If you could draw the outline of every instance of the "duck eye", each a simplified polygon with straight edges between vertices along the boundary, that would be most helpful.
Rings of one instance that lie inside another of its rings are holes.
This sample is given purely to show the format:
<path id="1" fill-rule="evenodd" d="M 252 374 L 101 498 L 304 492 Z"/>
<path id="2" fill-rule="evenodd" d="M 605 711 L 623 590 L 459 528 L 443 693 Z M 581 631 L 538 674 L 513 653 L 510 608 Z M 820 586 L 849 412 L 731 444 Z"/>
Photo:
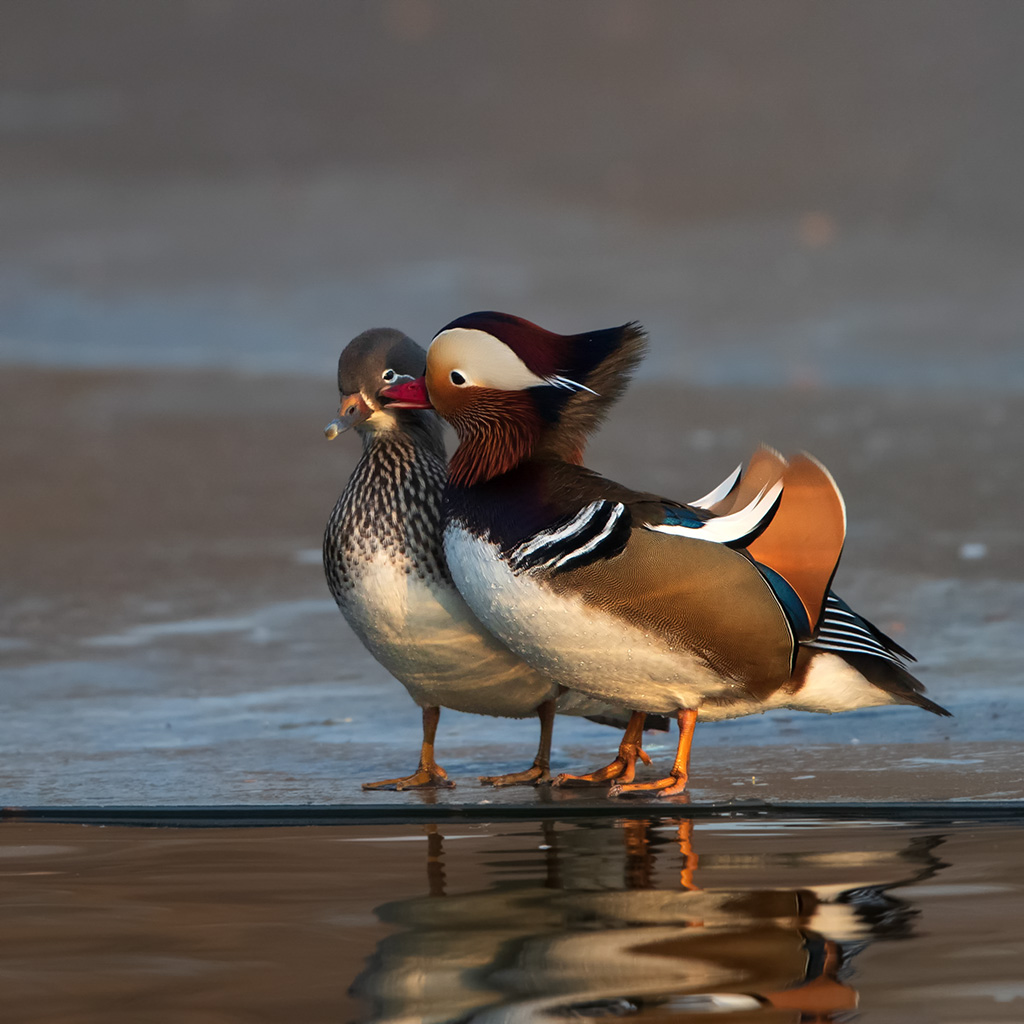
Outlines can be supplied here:
<path id="1" fill-rule="evenodd" d="M 397 376 L 396 372 L 391 368 L 383 370 L 382 377 L 383 381 L 388 384 L 393 383 Z"/>
<path id="2" fill-rule="evenodd" d="M 457 386 L 463 386 L 467 382 L 465 376 L 457 370 L 453 370 L 450 374 L 450 381 Z"/>

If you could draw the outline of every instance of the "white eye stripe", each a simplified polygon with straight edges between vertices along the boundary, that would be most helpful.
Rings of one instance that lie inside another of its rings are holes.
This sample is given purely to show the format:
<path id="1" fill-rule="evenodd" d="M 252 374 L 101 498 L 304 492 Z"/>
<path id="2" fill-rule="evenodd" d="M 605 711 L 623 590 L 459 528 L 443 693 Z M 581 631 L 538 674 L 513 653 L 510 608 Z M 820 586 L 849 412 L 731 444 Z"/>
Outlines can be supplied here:
<path id="1" fill-rule="evenodd" d="M 455 328 L 441 332 L 432 342 L 428 355 L 428 369 L 450 381 L 449 374 L 454 370 L 475 386 L 505 391 L 516 391 L 549 384 L 547 380 L 533 373 L 511 348 L 492 335 L 482 330 Z"/>

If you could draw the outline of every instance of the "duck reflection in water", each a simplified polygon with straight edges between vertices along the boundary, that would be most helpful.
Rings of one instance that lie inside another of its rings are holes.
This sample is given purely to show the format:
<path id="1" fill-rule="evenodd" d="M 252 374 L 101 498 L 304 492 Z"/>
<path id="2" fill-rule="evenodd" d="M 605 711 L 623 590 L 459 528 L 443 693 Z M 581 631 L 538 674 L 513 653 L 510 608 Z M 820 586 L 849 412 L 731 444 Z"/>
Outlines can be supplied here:
<path id="1" fill-rule="evenodd" d="M 934 853 L 942 838 L 886 832 L 887 848 L 855 851 L 857 831 L 845 851 L 822 845 L 813 829 L 769 830 L 769 836 L 746 834 L 752 844 L 720 843 L 700 861 L 695 851 L 693 821 L 685 820 L 540 825 L 534 871 L 526 861 L 502 860 L 499 881 L 485 890 L 449 895 L 443 836 L 436 826 L 428 826 L 427 859 L 428 895 L 379 906 L 377 917 L 404 930 L 383 940 L 352 988 L 369 1006 L 368 1021 L 488 1024 L 628 1017 L 633 1021 L 720 1020 L 724 1011 L 731 1022 L 820 1022 L 846 1020 L 858 1003 L 849 960 L 872 941 L 909 938 L 916 910 L 887 890 L 927 879 L 945 866 Z"/>

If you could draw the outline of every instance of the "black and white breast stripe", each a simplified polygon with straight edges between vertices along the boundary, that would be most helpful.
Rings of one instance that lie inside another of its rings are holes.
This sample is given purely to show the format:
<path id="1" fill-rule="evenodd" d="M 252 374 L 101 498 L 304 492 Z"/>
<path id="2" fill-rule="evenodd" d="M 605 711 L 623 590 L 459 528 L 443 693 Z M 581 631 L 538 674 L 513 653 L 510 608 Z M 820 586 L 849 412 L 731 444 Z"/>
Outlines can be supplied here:
<path id="1" fill-rule="evenodd" d="M 509 553 L 509 566 L 516 572 L 538 569 L 556 572 L 578 567 L 599 558 L 613 556 L 622 550 L 628 538 L 631 525 L 631 517 L 622 503 L 600 500 L 586 506 L 567 522 L 541 531 L 516 545 Z"/>
<path id="2" fill-rule="evenodd" d="M 866 654 L 887 660 L 902 667 L 905 655 L 910 660 L 915 660 L 910 655 L 888 638 L 864 619 L 851 610 L 847 604 L 830 592 L 826 599 L 824 614 L 818 633 L 814 640 L 807 642 L 805 646 L 844 653 Z"/>

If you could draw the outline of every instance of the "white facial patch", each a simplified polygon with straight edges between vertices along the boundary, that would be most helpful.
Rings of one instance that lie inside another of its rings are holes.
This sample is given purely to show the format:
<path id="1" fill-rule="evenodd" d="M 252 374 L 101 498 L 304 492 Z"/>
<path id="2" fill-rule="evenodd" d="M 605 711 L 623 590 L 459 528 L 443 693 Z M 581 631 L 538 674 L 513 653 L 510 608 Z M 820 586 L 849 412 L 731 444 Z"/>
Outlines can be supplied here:
<path id="1" fill-rule="evenodd" d="M 455 370 L 466 380 L 464 386 L 473 386 L 504 391 L 518 391 L 550 383 L 532 372 L 511 348 L 489 333 L 474 329 L 453 328 L 442 332 L 435 337 L 428 351 L 427 358 L 428 377 L 448 377 Z"/>

